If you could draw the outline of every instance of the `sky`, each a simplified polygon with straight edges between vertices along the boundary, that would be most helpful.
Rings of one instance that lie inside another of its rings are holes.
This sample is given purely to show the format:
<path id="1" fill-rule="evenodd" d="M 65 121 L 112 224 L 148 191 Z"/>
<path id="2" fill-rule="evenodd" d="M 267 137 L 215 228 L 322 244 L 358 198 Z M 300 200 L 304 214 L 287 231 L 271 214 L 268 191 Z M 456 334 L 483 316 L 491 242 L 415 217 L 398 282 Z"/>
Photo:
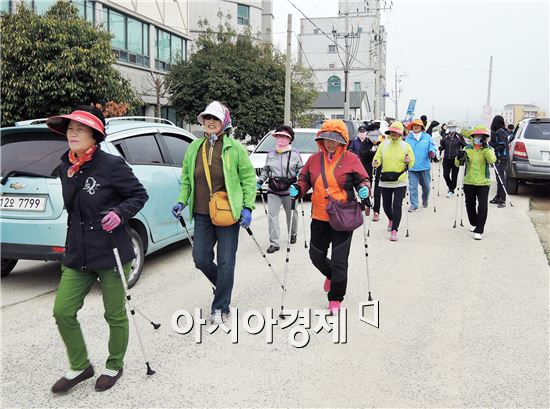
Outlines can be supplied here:
<path id="1" fill-rule="evenodd" d="M 410 99 L 417 99 L 415 115 L 425 114 L 431 119 L 446 122 L 452 119 L 474 125 L 483 121 L 483 108 L 487 100 L 490 55 L 494 56 L 490 102 L 494 113 L 502 110 L 505 104 L 531 103 L 540 106 L 550 117 L 549 46 L 550 0 L 501 1 L 487 0 L 393 0 L 393 8 L 382 12 L 382 22 L 387 32 L 387 51 L 386 90 L 393 94 L 395 69 L 401 76 L 399 103 L 399 113 L 405 112 Z M 298 35 L 300 18 L 304 16 L 290 4 L 291 2 L 308 17 L 323 17 L 338 16 L 338 0 L 273 0 L 274 20 L 273 30 L 275 46 L 286 52 L 286 34 L 287 14 L 293 14 L 293 29 Z M 394 99 L 386 98 L 387 116 L 394 116 Z M 296 54 L 297 38 L 293 36 L 292 48 Z"/>

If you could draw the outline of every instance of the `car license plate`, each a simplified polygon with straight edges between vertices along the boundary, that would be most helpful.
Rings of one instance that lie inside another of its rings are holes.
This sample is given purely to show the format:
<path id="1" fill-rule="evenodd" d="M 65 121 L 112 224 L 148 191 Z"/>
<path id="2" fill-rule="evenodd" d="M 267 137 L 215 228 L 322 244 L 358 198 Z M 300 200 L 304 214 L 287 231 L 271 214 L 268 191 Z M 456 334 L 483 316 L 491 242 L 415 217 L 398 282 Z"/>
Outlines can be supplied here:
<path id="1" fill-rule="evenodd" d="M 543 161 L 545 161 L 550 162 L 550 152 L 548 151 L 541 151 L 542 162 Z"/>
<path id="2" fill-rule="evenodd" d="M 25 211 L 44 212 L 46 207 L 47 196 L 17 195 L 10 194 L 2 194 L 0 197 L 0 210 Z"/>

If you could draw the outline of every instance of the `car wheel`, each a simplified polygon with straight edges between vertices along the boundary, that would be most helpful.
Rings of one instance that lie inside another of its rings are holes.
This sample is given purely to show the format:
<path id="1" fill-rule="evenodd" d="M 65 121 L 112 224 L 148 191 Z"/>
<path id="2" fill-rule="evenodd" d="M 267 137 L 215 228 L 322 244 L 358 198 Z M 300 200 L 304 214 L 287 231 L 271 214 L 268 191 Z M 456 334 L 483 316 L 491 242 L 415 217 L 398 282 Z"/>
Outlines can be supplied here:
<path id="1" fill-rule="evenodd" d="M 138 281 L 142 271 L 144 263 L 144 250 L 143 241 L 141 237 L 137 231 L 131 228 L 131 235 L 132 245 L 134 249 L 136 256 L 132 263 L 131 270 L 129 274 L 128 283 L 129 288 L 133 287 Z"/>
<path id="2" fill-rule="evenodd" d="M 13 269 L 17 263 L 19 259 L 2 258 L 1 261 L 1 277 L 4 277 L 8 275 Z"/>
<path id="3" fill-rule="evenodd" d="M 506 182 L 508 195 L 509 194 L 514 194 L 514 195 L 518 193 L 519 184 L 519 180 L 515 178 L 509 177 L 508 177 Z"/>

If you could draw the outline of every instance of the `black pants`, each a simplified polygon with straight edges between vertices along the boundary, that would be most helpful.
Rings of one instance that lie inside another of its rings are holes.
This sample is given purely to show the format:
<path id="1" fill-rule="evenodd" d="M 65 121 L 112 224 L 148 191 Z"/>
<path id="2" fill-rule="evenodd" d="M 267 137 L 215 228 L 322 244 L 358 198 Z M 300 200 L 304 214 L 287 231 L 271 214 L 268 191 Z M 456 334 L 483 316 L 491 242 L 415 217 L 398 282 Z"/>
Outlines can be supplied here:
<path id="1" fill-rule="evenodd" d="M 402 215 L 402 203 L 405 196 L 407 187 L 403 185 L 403 187 L 390 188 L 384 187 L 380 188 L 381 190 L 384 211 L 388 219 L 392 221 L 392 230 L 398 231 L 399 226 Z"/>
<path id="2" fill-rule="evenodd" d="M 376 172 L 374 184 L 374 200 L 373 211 L 377 213 L 380 213 L 381 200 L 381 191 L 379 185 L 380 180 L 381 168 L 380 168 L 376 170 Z"/>
<path id="3" fill-rule="evenodd" d="M 498 173 L 498 177 L 495 171 L 495 176 L 497 180 L 497 191 L 496 198 L 504 202 L 506 201 L 506 195 L 503 187 L 499 179 L 499 175 L 503 184 L 506 184 L 506 178 L 505 171 L 507 163 L 507 159 L 498 159 L 495 164 L 496 170 Z"/>
<path id="4" fill-rule="evenodd" d="M 474 232 L 482 234 L 484 231 L 484 226 L 486 222 L 488 210 L 488 202 L 489 186 L 478 186 L 465 184 L 464 187 L 465 203 L 470 225 L 476 227 Z M 477 202 L 477 210 L 476 207 L 476 200 Z"/>
<path id="5" fill-rule="evenodd" d="M 348 272 L 348 261 L 352 236 L 353 232 L 340 232 L 333 229 L 328 222 L 313 219 L 311 223 L 310 258 L 314 266 L 327 278 L 331 280 L 331 285 L 328 297 L 328 301 L 343 301 L 346 292 Z M 328 248 L 332 243 L 331 258 L 327 258 Z"/>
<path id="6" fill-rule="evenodd" d="M 459 171 L 459 167 L 455 166 L 454 159 L 443 159 L 443 175 L 447 185 L 449 191 L 454 193 L 457 185 L 458 175 Z"/>

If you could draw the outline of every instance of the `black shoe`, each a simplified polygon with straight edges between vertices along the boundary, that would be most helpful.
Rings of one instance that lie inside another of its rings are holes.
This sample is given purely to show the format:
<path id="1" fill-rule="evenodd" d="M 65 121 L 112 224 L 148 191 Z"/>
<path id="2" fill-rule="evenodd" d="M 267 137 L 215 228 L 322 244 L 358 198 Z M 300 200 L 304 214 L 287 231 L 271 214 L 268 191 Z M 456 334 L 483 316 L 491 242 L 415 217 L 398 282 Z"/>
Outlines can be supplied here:
<path id="1" fill-rule="evenodd" d="M 500 201 L 501 200 L 497 197 L 494 197 L 493 199 L 489 201 L 489 203 L 494 204 L 498 204 Z"/>
<path id="2" fill-rule="evenodd" d="M 506 202 L 504 201 L 500 201 L 497 206 L 498 208 L 502 208 L 506 207 Z"/>
<path id="3" fill-rule="evenodd" d="M 273 253 L 277 251 L 279 251 L 280 248 L 279 247 L 274 245 L 270 245 L 268 249 L 267 248 L 267 253 Z"/>
<path id="4" fill-rule="evenodd" d="M 104 374 L 101 375 L 97 380 L 95 386 L 95 390 L 99 392 L 102 392 L 107 390 L 113 387 L 116 383 L 118 379 L 122 376 L 123 371 L 122 367 L 115 376 L 111 376 Z"/>
<path id="5" fill-rule="evenodd" d="M 295 244 L 297 240 L 297 235 L 295 234 L 293 235 L 291 235 L 290 243 L 293 244 Z"/>
<path id="6" fill-rule="evenodd" d="M 85 380 L 90 378 L 94 376 L 94 371 L 92 365 L 88 366 L 81 374 L 76 377 L 72 379 L 68 379 L 64 377 L 60 378 L 51 388 L 52 393 L 63 393 L 69 391 L 73 387 L 79 383 Z"/>

